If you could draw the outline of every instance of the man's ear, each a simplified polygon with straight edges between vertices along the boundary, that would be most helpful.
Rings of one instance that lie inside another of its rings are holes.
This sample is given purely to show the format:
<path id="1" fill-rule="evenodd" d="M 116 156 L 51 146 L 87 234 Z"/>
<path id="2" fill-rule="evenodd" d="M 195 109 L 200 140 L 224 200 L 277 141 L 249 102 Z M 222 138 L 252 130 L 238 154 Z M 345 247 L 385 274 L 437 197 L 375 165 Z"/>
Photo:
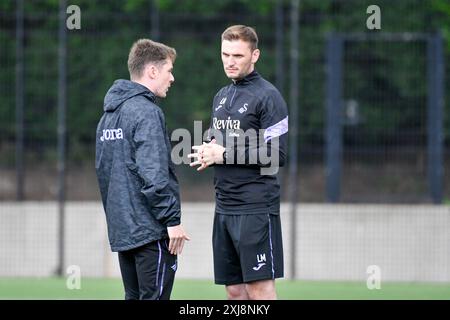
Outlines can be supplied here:
<path id="1" fill-rule="evenodd" d="M 252 53 L 251 63 L 252 62 L 254 65 L 258 60 L 260 55 L 260 51 L 259 49 L 255 49 Z"/>
<path id="2" fill-rule="evenodd" d="M 153 80 L 154 79 L 157 77 L 158 71 L 158 70 L 155 65 L 151 64 L 148 64 L 145 69 L 145 73 L 148 78 Z"/>

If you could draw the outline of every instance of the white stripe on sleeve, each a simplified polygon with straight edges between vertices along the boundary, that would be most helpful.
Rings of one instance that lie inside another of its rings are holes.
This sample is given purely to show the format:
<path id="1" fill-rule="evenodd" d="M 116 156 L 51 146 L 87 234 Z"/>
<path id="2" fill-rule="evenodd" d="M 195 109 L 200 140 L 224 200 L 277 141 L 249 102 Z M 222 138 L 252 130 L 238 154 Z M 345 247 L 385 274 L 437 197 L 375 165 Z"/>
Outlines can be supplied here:
<path id="1" fill-rule="evenodd" d="M 288 117 L 287 115 L 284 119 L 273 125 L 267 128 L 264 133 L 264 139 L 266 143 L 273 138 L 278 137 L 288 132 Z"/>

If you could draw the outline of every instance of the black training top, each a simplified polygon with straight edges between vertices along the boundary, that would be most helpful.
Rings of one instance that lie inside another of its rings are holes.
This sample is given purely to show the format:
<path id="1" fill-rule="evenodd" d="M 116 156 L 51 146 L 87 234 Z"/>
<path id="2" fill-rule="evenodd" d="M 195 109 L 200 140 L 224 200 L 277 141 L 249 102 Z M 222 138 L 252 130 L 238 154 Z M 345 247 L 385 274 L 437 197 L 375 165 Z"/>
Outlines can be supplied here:
<path id="1" fill-rule="evenodd" d="M 269 82 L 261 77 L 257 72 L 253 71 L 243 79 L 236 81 L 220 90 L 214 97 L 211 122 L 208 139 L 216 138 L 218 144 L 223 145 L 226 149 L 225 165 L 215 165 L 215 175 L 214 179 L 216 194 L 216 212 L 223 214 L 259 214 L 264 213 L 278 214 L 280 206 L 280 187 L 277 177 L 278 167 L 283 166 L 285 162 L 287 149 L 288 115 L 286 103 L 278 90 Z"/>

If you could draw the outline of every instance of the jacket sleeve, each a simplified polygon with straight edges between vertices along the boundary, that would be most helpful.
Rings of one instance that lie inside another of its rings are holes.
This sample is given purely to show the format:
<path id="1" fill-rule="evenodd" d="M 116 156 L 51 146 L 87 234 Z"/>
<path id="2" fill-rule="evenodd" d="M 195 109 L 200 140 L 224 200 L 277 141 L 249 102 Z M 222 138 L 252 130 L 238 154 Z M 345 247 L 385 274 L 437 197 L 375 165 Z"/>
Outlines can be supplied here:
<path id="1" fill-rule="evenodd" d="M 235 144 L 232 150 L 227 150 L 227 156 L 226 163 L 232 163 L 248 165 L 256 165 L 262 167 L 266 167 L 273 166 L 280 167 L 284 166 L 286 161 L 287 147 L 288 118 L 287 107 L 283 98 L 278 94 L 274 94 L 261 99 L 259 117 L 262 131 L 256 134 L 256 141 L 245 141 L 245 144 Z"/>
<path id="2" fill-rule="evenodd" d="M 180 219 L 181 213 L 179 199 L 170 185 L 169 160 L 169 146 L 166 145 L 166 139 L 165 124 L 163 116 L 158 110 L 150 110 L 138 118 L 133 137 L 136 150 L 135 154 L 138 173 L 144 183 L 141 192 L 146 197 L 150 210 L 157 220 L 167 226 L 175 226 L 180 224 Z"/>

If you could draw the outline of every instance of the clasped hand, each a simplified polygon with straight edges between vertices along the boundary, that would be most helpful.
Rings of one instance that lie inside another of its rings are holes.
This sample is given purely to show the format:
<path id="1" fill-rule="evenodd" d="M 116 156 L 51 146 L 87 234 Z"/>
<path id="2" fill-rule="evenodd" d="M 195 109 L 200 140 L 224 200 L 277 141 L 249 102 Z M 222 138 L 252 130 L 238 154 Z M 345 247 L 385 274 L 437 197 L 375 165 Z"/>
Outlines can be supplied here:
<path id="1" fill-rule="evenodd" d="M 194 153 L 189 154 L 187 157 L 196 159 L 190 164 L 191 167 L 198 166 L 197 171 L 201 171 L 213 164 L 223 164 L 223 153 L 226 149 L 218 144 L 214 138 L 210 143 L 204 143 L 201 145 L 193 146 Z"/>

